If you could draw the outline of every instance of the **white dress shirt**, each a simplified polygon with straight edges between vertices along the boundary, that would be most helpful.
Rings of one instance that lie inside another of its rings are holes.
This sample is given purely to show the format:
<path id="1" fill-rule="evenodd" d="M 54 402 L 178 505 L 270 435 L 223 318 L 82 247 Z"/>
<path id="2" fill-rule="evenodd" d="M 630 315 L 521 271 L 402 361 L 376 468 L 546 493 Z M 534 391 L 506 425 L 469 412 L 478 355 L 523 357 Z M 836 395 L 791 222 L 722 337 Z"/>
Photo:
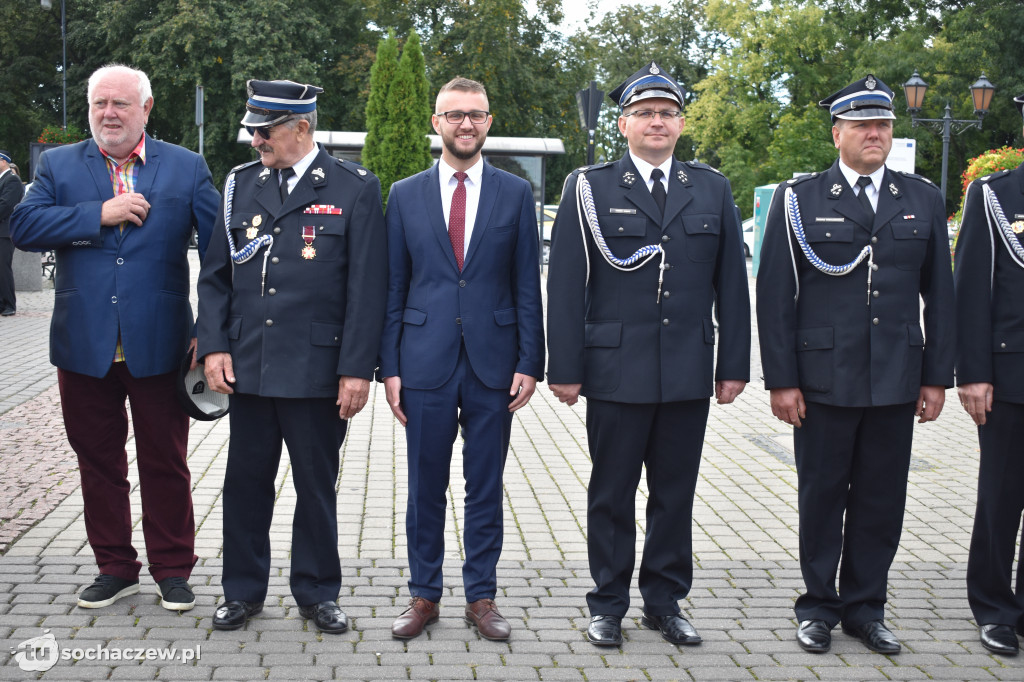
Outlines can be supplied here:
<path id="1" fill-rule="evenodd" d="M 464 248 L 463 259 L 468 251 L 479 203 L 483 166 L 482 156 L 474 165 L 465 171 L 468 176 L 465 181 L 466 196 L 465 224 L 463 244 Z M 438 163 L 440 188 L 444 218 L 446 226 L 448 225 L 453 195 L 458 185 L 458 180 L 453 176 L 457 171 L 442 159 Z"/>
<path id="2" fill-rule="evenodd" d="M 644 179 L 648 189 L 653 190 L 653 181 L 651 178 L 651 174 L 655 166 L 636 156 L 630 151 L 630 156 L 634 164 Z M 669 185 L 668 181 L 672 167 L 673 156 L 671 156 L 656 168 L 661 168 L 663 175 L 661 181 L 666 191 L 666 197 Z"/>
<path id="3" fill-rule="evenodd" d="M 287 180 L 289 195 L 300 179 L 308 169 L 319 152 L 319 148 L 314 144 L 313 149 L 306 155 L 292 166 L 292 168 L 295 174 Z"/>
<path id="4" fill-rule="evenodd" d="M 884 164 L 879 168 L 868 176 L 871 180 L 871 184 L 866 188 L 868 199 L 870 200 L 873 210 L 877 211 L 878 200 L 880 187 L 885 170 Z M 844 176 L 854 192 L 855 196 L 859 195 L 860 189 L 856 184 L 861 174 L 849 167 L 840 158 L 839 163 L 839 167 Z"/>

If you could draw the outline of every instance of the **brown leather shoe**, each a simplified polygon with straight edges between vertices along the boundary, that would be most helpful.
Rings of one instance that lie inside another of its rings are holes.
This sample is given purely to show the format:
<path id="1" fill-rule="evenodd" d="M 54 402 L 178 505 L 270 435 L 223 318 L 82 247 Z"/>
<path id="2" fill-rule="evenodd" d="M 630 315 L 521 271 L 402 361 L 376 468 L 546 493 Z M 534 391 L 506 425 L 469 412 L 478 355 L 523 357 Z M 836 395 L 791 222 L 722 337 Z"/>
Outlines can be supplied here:
<path id="1" fill-rule="evenodd" d="M 486 639 L 494 641 L 503 641 L 509 638 L 511 631 L 510 625 L 500 614 L 493 599 L 481 599 L 467 604 L 465 611 L 465 618 L 468 623 L 476 626 L 480 635 Z"/>
<path id="2" fill-rule="evenodd" d="M 439 605 L 420 597 L 414 597 L 409 601 L 409 606 L 393 623 L 391 630 L 393 638 L 405 640 L 414 638 L 421 634 L 427 625 L 437 622 L 439 617 Z"/>

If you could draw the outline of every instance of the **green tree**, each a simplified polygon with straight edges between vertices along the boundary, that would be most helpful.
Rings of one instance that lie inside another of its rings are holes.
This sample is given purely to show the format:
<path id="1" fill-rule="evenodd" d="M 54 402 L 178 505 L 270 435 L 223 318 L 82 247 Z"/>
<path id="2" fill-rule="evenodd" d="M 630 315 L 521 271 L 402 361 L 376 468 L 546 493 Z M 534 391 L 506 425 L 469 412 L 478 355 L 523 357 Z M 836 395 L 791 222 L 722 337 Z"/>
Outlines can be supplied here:
<path id="1" fill-rule="evenodd" d="M 386 118 L 380 129 L 380 149 L 379 170 L 374 171 L 381 180 L 382 195 L 386 201 L 391 185 L 395 182 L 430 167 L 433 161 L 430 152 L 430 143 L 427 137 L 431 112 L 428 96 L 429 85 L 426 80 L 424 61 L 417 32 L 412 31 L 406 41 L 388 92 L 385 106 Z"/>
<path id="2" fill-rule="evenodd" d="M 379 41 L 375 59 L 370 72 L 370 86 L 365 115 L 366 127 L 366 137 L 361 156 L 362 165 L 379 176 L 385 164 L 381 148 L 383 127 L 387 125 L 387 102 L 388 92 L 398 67 L 399 53 L 398 43 L 393 31 L 389 31 L 387 36 Z"/>

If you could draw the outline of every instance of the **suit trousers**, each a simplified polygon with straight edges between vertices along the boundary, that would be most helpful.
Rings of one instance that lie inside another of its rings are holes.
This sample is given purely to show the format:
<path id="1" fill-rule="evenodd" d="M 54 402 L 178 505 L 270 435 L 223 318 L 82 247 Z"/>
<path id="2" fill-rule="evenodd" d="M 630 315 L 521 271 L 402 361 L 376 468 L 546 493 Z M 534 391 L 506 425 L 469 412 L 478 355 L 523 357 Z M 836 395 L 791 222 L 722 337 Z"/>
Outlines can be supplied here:
<path id="1" fill-rule="evenodd" d="M 511 398 L 507 389 L 492 389 L 482 383 L 473 371 L 463 345 L 454 374 L 440 388 L 428 390 L 402 388 L 402 405 L 408 419 L 406 430 L 408 457 L 408 499 L 406 517 L 407 542 L 411 577 L 409 584 L 410 593 L 433 602 L 440 601 L 443 591 L 444 533 L 451 460 L 455 441 L 461 426 L 463 437 L 462 457 L 465 482 L 464 521 L 464 539 L 465 559 L 462 570 L 463 585 L 467 602 L 495 597 L 497 588 L 496 569 L 503 543 L 503 471 L 508 449 L 513 414 L 507 411 Z"/>
<path id="2" fill-rule="evenodd" d="M 1011 586 L 1013 562 L 1024 504 L 1024 405 L 996 400 L 985 424 L 978 428 L 981 449 L 976 513 L 970 548 L 967 572 L 968 600 L 977 625 L 996 624 L 1024 627 L 1024 542 L 1018 561 L 1015 592 Z"/>
<path id="3" fill-rule="evenodd" d="M 270 530 L 277 491 L 275 487 L 283 443 L 287 446 L 291 466 L 288 475 L 297 493 L 292 525 L 290 587 L 298 606 L 337 600 L 341 584 L 341 571 L 338 550 L 336 491 L 339 469 L 339 453 L 348 423 L 340 418 L 334 398 L 272 398 L 236 393 L 230 396 L 230 439 L 223 494 L 223 585 L 225 600 L 264 601 L 267 593 L 271 560 Z"/>
<path id="4" fill-rule="evenodd" d="M 645 540 L 638 581 L 646 613 L 661 616 L 679 614 L 678 601 L 686 597 L 692 584 L 692 508 L 709 408 L 709 399 L 649 404 L 620 403 L 588 399 L 586 421 L 593 468 L 588 489 L 588 556 L 595 587 L 586 595 L 591 615 L 625 616 L 629 603 L 629 592 L 635 560 L 635 500 L 642 469 L 646 466 L 648 493 Z"/>
<path id="5" fill-rule="evenodd" d="M 142 527 L 150 573 L 157 582 L 168 577 L 188 577 L 197 559 L 194 553 L 195 530 L 189 470 L 186 455 L 189 421 L 176 399 L 177 372 L 142 378 L 132 377 L 125 363 L 114 363 L 102 379 L 58 369 L 58 382 L 67 437 L 77 456 L 81 476 L 86 532 L 101 573 L 129 580 L 137 580 L 141 567 L 132 543 L 132 525 L 127 453 L 128 419 L 125 400 L 130 402 L 142 507 Z"/>
<path id="6" fill-rule="evenodd" d="M 13 269 L 13 257 L 15 249 L 11 237 L 0 237 L 0 311 L 16 310 L 16 296 Z"/>
<path id="7" fill-rule="evenodd" d="M 796 620 L 821 619 L 833 627 L 840 621 L 853 628 L 884 617 L 888 571 L 898 549 L 904 513 L 913 433 L 914 403 L 869 407 L 838 407 L 808 401 L 802 427 L 793 431 L 798 484 L 800 564 L 806 590 L 795 603 Z M 836 591 L 837 571 L 840 583 Z"/>

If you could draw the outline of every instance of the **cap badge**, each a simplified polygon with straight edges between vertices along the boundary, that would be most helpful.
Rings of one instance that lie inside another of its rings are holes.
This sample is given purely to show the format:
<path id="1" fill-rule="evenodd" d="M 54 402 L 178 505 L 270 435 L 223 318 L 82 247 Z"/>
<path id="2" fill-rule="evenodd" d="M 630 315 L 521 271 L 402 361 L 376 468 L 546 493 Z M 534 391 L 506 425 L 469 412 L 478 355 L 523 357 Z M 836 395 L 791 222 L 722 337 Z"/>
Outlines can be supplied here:
<path id="1" fill-rule="evenodd" d="M 1011 226 L 1015 234 L 1021 234 L 1024 230 L 1024 220 L 1019 220 L 1014 222 Z"/>
<path id="2" fill-rule="evenodd" d="M 656 75 L 660 74 L 660 71 L 657 66 L 656 66 L 652 64 L 650 71 L 651 74 Z"/>
<path id="3" fill-rule="evenodd" d="M 842 186 L 836 182 L 830 189 L 830 193 L 833 197 L 837 197 L 841 194 L 842 190 Z"/>
<path id="4" fill-rule="evenodd" d="M 319 167 L 312 170 L 311 173 L 313 176 L 318 178 L 322 180 L 326 176 L 322 168 Z"/>
<path id="5" fill-rule="evenodd" d="M 626 184 L 631 185 L 635 182 L 636 176 L 630 171 L 626 171 L 622 177 L 622 179 Z"/>
<path id="6" fill-rule="evenodd" d="M 890 182 L 889 186 L 889 190 L 892 195 L 892 196 L 897 197 L 899 196 L 899 190 L 895 184 Z"/>
<path id="7" fill-rule="evenodd" d="M 865 85 L 868 90 L 874 90 L 877 84 L 875 79 L 869 75 L 865 82 Z"/>
<path id="8" fill-rule="evenodd" d="M 677 171 L 677 177 L 680 182 L 686 183 L 688 180 L 688 176 L 684 170 L 681 169 Z"/>

